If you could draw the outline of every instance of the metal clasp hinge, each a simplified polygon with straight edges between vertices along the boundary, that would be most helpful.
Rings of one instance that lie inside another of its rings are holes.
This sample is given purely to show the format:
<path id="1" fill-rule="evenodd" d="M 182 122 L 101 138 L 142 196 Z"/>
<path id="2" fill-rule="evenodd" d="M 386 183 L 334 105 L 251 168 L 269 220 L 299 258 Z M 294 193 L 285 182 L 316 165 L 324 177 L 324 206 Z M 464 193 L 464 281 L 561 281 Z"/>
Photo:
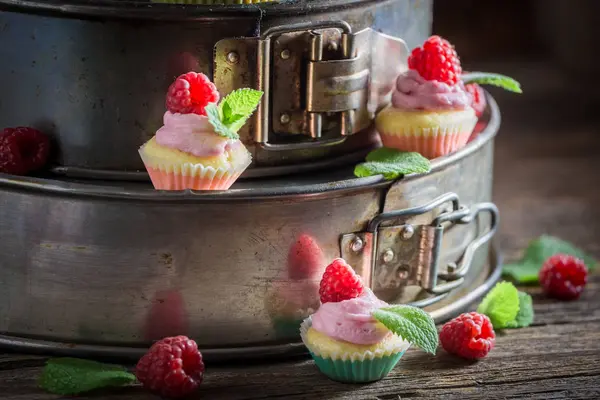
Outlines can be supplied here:
<path id="1" fill-rule="evenodd" d="M 324 21 L 313 23 L 304 23 L 268 29 L 259 40 L 257 67 L 259 87 L 265 94 L 257 111 L 258 121 L 255 132 L 255 139 L 263 148 L 271 150 L 284 150 L 319 147 L 341 143 L 350 135 L 363 128 L 365 124 L 356 122 L 356 110 L 366 109 L 369 81 L 370 60 L 367 54 L 357 55 L 355 37 L 349 24 L 343 21 Z M 328 36 L 329 47 L 335 47 L 340 59 L 324 60 L 324 36 L 323 30 L 333 30 L 341 32 L 339 38 Z M 295 136 L 299 134 L 312 139 L 303 141 L 293 140 L 289 143 L 273 143 L 273 136 L 283 134 Z M 325 131 L 334 133 L 324 138 Z"/>
<path id="2" fill-rule="evenodd" d="M 224 96 L 241 87 L 252 87 L 263 91 L 264 95 L 254 117 L 239 132 L 244 139 L 257 143 L 265 150 L 287 151 L 320 148 L 339 144 L 346 140 L 348 136 L 370 128 L 377 111 L 389 104 L 397 76 L 407 68 L 408 47 L 402 39 L 389 36 L 368 28 L 355 33 L 346 21 L 322 21 L 274 27 L 266 30 L 260 37 L 246 37 L 222 39 L 214 45 L 214 82 Z M 389 59 L 396 60 L 391 65 Z"/>
<path id="3" fill-rule="evenodd" d="M 463 283 L 471 265 L 475 251 L 492 238 L 496 231 L 498 223 L 498 210 L 493 203 L 478 203 L 469 208 L 461 206 L 457 194 L 447 193 L 424 206 L 383 213 L 378 215 L 370 221 L 365 232 L 343 235 L 341 241 L 341 254 L 357 271 L 374 291 L 399 289 L 405 286 L 416 285 L 435 296 L 419 303 L 420 306 L 428 305 L 440 299 Z M 491 218 L 488 229 L 467 245 L 460 259 L 440 269 L 440 256 L 444 231 L 456 224 L 470 224 L 483 212 L 488 212 Z M 432 212 L 447 203 L 451 203 L 451 209 L 441 212 L 430 224 L 412 225 L 406 222 L 394 225 L 385 224 Z M 439 280 L 445 281 L 440 285 Z"/>

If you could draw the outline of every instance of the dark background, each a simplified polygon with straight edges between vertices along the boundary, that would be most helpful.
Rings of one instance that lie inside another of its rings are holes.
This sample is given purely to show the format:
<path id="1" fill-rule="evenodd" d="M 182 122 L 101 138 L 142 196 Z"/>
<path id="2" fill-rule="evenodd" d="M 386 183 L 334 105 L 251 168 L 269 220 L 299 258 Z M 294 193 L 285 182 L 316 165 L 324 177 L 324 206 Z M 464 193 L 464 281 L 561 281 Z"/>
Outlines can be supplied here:
<path id="1" fill-rule="evenodd" d="M 600 0 L 434 0 L 434 33 L 443 36 L 456 46 L 465 70 L 495 72 L 510 75 L 521 82 L 524 93 L 517 95 L 494 88 L 488 88 L 501 107 L 502 125 L 496 143 L 495 158 L 494 199 L 501 211 L 500 244 L 506 249 L 519 249 L 525 246 L 521 241 L 546 233 L 577 243 L 595 243 L 589 251 L 600 255 L 600 84 Z M 510 260 L 516 254 L 506 254 Z"/>
<path id="2" fill-rule="evenodd" d="M 537 57 L 546 57 L 568 72 L 582 74 L 591 79 L 600 69 L 596 66 L 600 61 L 599 41 L 600 27 L 600 2 L 595 0 L 434 0 L 434 32 L 448 37 L 460 49 L 462 57 L 467 65 L 479 61 L 497 60 L 499 56 L 504 59 L 513 61 Z"/>

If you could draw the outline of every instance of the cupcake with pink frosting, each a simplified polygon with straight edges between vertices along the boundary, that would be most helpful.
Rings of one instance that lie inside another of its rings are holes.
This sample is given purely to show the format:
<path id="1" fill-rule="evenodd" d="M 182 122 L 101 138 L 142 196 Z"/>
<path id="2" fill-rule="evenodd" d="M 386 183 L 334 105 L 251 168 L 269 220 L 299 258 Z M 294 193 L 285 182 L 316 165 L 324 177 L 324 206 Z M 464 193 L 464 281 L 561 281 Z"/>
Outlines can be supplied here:
<path id="1" fill-rule="evenodd" d="M 319 309 L 302 323 L 300 330 L 301 337 L 319 369 L 328 377 L 337 381 L 352 383 L 372 382 L 382 379 L 392 370 L 412 343 L 430 353 L 435 353 L 438 343 L 438 337 L 434 322 L 428 314 L 420 309 L 404 305 L 390 305 L 376 297 L 372 291 L 364 286 L 361 279 L 343 259 L 336 259 L 326 269 L 321 281 L 319 290 L 321 301 Z"/>
<path id="2" fill-rule="evenodd" d="M 448 42 L 438 36 L 432 36 L 419 48 L 414 49 L 408 60 L 409 69 L 398 77 L 393 91 L 391 105 L 380 112 L 376 119 L 376 126 L 384 146 L 404 151 L 417 152 L 430 159 L 446 155 L 459 149 L 466 144 L 477 122 L 476 113 L 472 106 L 472 97 L 461 80 L 462 69 L 456 52 Z"/>
<path id="3" fill-rule="evenodd" d="M 139 149 L 139 153 L 145 165 L 155 189 L 164 190 L 227 190 L 251 163 L 251 155 L 240 140 L 237 132 L 255 110 L 262 96 L 262 92 L 249 89 L 241 89 L 233 92 L 217 104 L 220 97 L 215 86 L 203 73 L 190 72 L 177 78 L 168 91 L 166 102 L 167 110 L 163 117 L 163 125 L 152 138 Z"/>

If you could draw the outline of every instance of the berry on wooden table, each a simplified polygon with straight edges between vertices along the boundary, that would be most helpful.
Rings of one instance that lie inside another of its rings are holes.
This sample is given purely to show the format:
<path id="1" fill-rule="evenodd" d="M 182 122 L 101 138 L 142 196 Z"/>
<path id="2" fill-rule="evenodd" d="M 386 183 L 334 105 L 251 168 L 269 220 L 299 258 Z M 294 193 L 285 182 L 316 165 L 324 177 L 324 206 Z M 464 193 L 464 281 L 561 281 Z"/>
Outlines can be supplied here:
<path id="1" fill-rule="evenodd" d="M 205 368 L 202 357 L 195 342 L 185 336 L 176 336 L 163 339 L 155 343 L 139 361 L 135 369 L 135 375 L 145 388 L 167 398 L 179 398 L 187 396 L 197 390 L 203 379 Z"/>
<path id="2" fill-rule="evenodd" d="M 545 293 L 552 297 L 563 300 L 573 300 L 579 298 L 584 289 L 587 282 L 588 270 L 583 260 L 566 254 L 558 254 L 549 258 L 543 265 L 539 273 L 539 281 Z"/>
<path id="3" fill-rule="evenodd" d="M 462 71 L 460 60 L 453 46 L 446 40 L 438 36 L 432 36 L 424 42 L 423 47 L 418 47 L 414 49 L 408 59 L 408 64 L 409 68 L 417 71 L 421 76 L 427 80 L 434 80 L 445 83 L 449 85 L 455 85 L 459 82 Z"/>
<path id="4" fill-rule="evenodd" d="M 321 280 L 319 292 L 322 303 L 331 302 L 339 302 L 358 297 L 364 292 L 364 286 L 360 278 L 345 260 L 338 258 L 333 261 L 326 269 Z"/>
<path id="5" fill-rule="evenodd" d="M 482 314 L 473 312 L 463 314 L 448 322 L 443 326 L 440 332 L 440 341 L 443 348 L 449 353 L 468 359 L 477 359 L 484 358 L 493 348 L 495 344 L 495 333 L 488 317 Z"/>
<path id="6" fill-rule="evenodd" d="M 166 102 L 166 107 L 170 112 L 175 113 L 187 114 L 194 113 L 200 115 L 206 116 L 205 106 L 211 103 L 217 103 L 220 97 L 216 87 L 207 76 L 201 73 L 189 72 L 178 77 L 170 86 L 167 93 Z"/>

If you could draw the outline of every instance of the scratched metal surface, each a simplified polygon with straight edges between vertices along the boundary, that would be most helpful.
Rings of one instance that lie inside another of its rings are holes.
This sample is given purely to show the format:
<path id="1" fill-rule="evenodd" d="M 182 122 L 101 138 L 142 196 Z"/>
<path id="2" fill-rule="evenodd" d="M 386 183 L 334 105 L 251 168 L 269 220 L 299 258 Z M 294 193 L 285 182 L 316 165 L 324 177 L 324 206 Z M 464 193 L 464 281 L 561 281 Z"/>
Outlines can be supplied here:
<path id="1" fill-rule="evenodd" d="M 213 50 L 217 42 L 224 38 L 255 37 L 270 27 L 310 21 L 346 20 L 356 32 L 368 27 L 406 40 L 410 46 L 426 38 L 431 28 L 431 1 L 400 0 L 309 2 L 258 7 L 253 5 L 197 7 L 164 4 L 156 5 L 141 2 L 25 1 L 1 0 L 0 6 L 0 84 L 10 101 L 0 100 L 0 126 L 34 126 L 50 134 L 54 139 L 56 151 L 52 161 L 54 166 L 130 172 L 145 171 L 136 150 L 154 134 L 161 124 L 164 111 L 164 95 L 174 77 L 191 69 L 213 74 Z M 255 145 L 253 132 L 243 131 L 242 139 L 254 154 L 255 164 L 264 167 L 308 162 L 340 155 L 373 145 L 372 133 L 366 132 L 349 139 L 345 145 L 299 151 L 268 152 Z M 250 61 L 239 85 L 255 87 L 254 63 Z M 247 47 L 248 55 L 256 50 Z"/>

